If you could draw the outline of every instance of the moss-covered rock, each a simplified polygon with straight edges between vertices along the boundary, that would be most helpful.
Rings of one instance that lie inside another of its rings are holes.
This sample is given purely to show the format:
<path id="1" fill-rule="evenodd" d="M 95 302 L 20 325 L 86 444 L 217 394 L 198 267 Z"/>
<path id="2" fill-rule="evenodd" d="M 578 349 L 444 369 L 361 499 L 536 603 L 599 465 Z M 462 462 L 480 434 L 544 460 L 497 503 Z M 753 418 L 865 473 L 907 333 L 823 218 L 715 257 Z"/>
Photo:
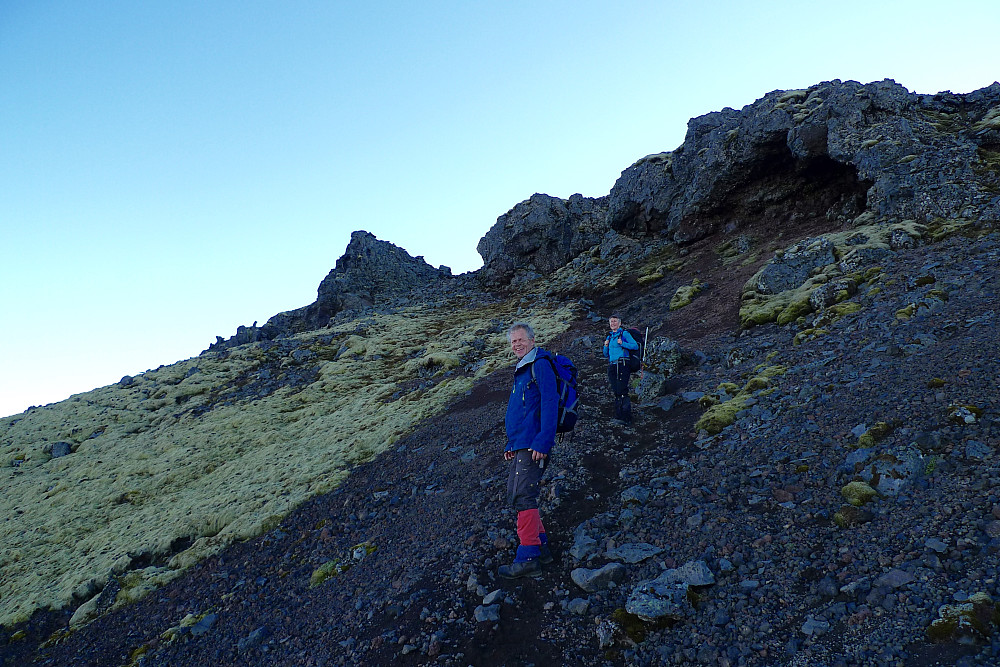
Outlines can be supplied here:
<path id="1" fill-rule="evenodd" d="M 928 626 L 925 633 L 930 641 L 939 643 L 949 641 L 968 643 L 987 639 L 992 636 L 1000 625 L 1000 607 L 986 592 L 979 592 L 969 597 L 967 602 L 954 605 L 943 605 L 939 610 L 939 617 Z"/>
<path id="2" fill-rule="evenodd" d="M 654 623 L 645 621 L 638 616 L 630 613 L 623 608 L 618 608 L 613 612 L 611 617 L 628 639 L 635 644 L 641 643 L 645 640 L 648 633 L 666 624 L 662 623 Z"/>
<path id="3" fill-rule="evenodd" d="M 967 220 L 953 220 L 938 218 L 930 223 L 927 227 L 928 235 L 931 241 L 936 243 L 956 234 L 974 235 L 976 230 L 972 222 Z"/>
<path id="4" fill-rule="evenodd" d="M 641 276 L 637 279 L 637 283 L 642 286 L 650 285 L 663 279 L 664 275 L 663 270 L 659 270 L 655 272 Z"/>
<path id="5" fill-rule="evenodd" d="M 895 427 L 894 424 L 887 422 L 877 422 L 859 437 L 855 447 L 860 449 L 873 447 L 876 443 L 883 439 L 893 431 Z"/>
<path id="6" fill-rule="evenodd" d="M 744 409 L 748 394 L 741 393 L 731 400 L 711 406 L 696 423 L 696 429 L 705 431 L 711 435 L 717 434 L 727 427 L 735 423 L 737 413 Z"/>
<path id="7" fill-rule="evenodd" d="M 873 294 L 871 285 L 882 277 L 881 261 L 894 250 L 911 246 L 926 234 L 926 227 L 910 220 L 892 225 L 874 223 L 871 216 L 862 215 L 856 220 L 861 226 L 851 230 L 829 234 L 800 242 L 782 252 L 776 250 L 774 258 L 745 284 L 740 311 L 741 326 L 746 328 L 770 322 L 785 324 L 797 321 L 805 315 L 845 301 L 854 295 L 862 283 L 869 286 L 868 295 Z M 836 312 L 833 317 L 841 317 L 861 307 L 857 305 Z M 799 267 L 800 260 L 809 257 L 809 261 Z"/>
<path id="8" fill-rule="evenodd" d="M 702 284 L 698 279 L 694 279 L 691 285 L 679 287 L 675 292 L 669 303 L 669 310 L 676 310 L 690 304 L 693 300 L 704 288 Z"/>
<path id="9" fill-rule="evenodd" d="M 780 325 L 784 325 L 793 322 L 799 318 L 810 313 L 813 309 L 810 300 L 810 293 L 798 293 L 792 300 L 778 315 L 776 321 Z"/>
<path id="10" fill-rule="evenodd" d="M 878 492 L 866 483 L 861 481 L 852 481 L 841 489 L 841 494 L 849 504 L 859 507 L 878 497 Z"/>
<path id="11" fill-rule="evenodd" d="M 827 329 L 821 328 L 808 328 L 798 333 L 793 337 L 792 342 L 793 346 L 797 346 L 807 341 L 813 340 L 829 333 Z"/>
<path id="12" fill-rule="evenodd" d="M 834 523 L 840 528 L 845 529 L 869 522 L 874 519 L 874 514 L 867 510 L 850 505 L 843 505 L 838 512 L 834 514 L 833 519 Z"/>
<path id="13" fill-rule="evenodd" d="M 858 312 L 863 309 L 862 308 L 861 304 L 854 302 L 844 302 L 840 303 L 836 303 L 828 309 L 835 320 L 850 314 Z"/>
<path id="14" fill-rule="evenodd" d="M 730 382 L 724 382 L 719 384 L 717 388 L 718 390 L 730 395 L 735 395 L 740 391 L 740 386 L 734 383 Z"/>
<path id="15" fill-rule="evenodd" d="M 954 404 L 949 406 L 948 411 L 948 419 L 954 423 L 963 425 L 976 423 L 983 414 L 983 410 L 973 405 L 963 404 Z"/>
<path id="16" fill-rule="evenodd" d="M 708 409 L 696 423 L 696 429 L 705 431 L 710 435 L 715 435 L 735 422 L 738 413 L 745 409 L 747 400 L 757 391 L 765 392 L 772 387 L 773 379 L 783 374 L 786 370 L 785 366 L 778 365 L 766 366 L 762 364 L 756 368 L 758 374 L 750 379 L 730 400 L 711 405 Z M 726 395 L 731 395 L 736 385 L 732 383 L 722 383 L 719 388 L 726 386 Z M 768 359 L 773 358 L 769 355 Z"/>
<path id="17" fill-rule="evenodd" d="M 338 558 L 323 562 L 312 574 L 310 578 L 310 588 L 314 588 L 322 584 L 331 577 L 337 576 L 351 568 L 350 562 L 344 563 Z"/>

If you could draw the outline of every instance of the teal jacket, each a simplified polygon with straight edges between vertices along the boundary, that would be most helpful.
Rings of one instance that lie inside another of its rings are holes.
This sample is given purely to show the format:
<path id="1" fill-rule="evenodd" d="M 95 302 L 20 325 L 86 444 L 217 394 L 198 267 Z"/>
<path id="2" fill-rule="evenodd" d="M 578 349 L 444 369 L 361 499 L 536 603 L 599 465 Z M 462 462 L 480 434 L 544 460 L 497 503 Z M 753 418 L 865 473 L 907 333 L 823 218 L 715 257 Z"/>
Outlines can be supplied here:
<path id="1" fill-rule="evenodd" d="M 616 331 L 610 332 L 607 337 L 608 345 L 602 347 L 604 356 L 609 359 L 609 363 L 615 364 L 624 359 L 628 358 L 630 350 L 634 351 L 639 349 L 639 345 L 627 331 L 625 328 L 620 328 Z M 617 343 L 620 335 L 622 343 Z"/>

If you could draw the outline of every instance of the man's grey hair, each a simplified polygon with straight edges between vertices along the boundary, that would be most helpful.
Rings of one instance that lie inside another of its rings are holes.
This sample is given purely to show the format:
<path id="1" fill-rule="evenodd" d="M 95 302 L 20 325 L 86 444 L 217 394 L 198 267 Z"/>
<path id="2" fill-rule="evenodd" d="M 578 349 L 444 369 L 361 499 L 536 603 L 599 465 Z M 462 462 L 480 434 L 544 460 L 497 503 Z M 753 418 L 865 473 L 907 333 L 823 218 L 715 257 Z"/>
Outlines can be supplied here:
<path id="1" fill-rule="evenodd" d="M 528 324 L 524 322 L 516 322 L 509 327 L 507 334 L 508 340 L 510 341 L 515 331 L 520 329 L 525 332 L 529 339 L 534 340 L 535 336 L 533 328 Z"/>

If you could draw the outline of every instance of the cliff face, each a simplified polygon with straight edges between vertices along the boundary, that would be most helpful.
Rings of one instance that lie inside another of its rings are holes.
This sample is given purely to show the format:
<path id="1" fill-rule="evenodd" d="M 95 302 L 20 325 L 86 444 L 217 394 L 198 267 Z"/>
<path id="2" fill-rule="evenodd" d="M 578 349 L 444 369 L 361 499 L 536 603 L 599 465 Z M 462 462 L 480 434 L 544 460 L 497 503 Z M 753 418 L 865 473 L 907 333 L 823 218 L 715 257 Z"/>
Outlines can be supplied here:
<path id="1" fill-rule="evenodd" d="M 573 664 L 865 665 L 997 662 L 1000 609 L 1000 447 L 996 306 L 1000 278 L 1000 84 L 966 95 L 909 93 L 894 83 L 834 82 L 799 91 L 776 91 L 740 111 L 728 109 L 692 120 L 683 146 L 638 160 L 602 198 L 533 196 L 502 215 L 479 244 L 484 269 L 457 277 L 365 232 L 357 232 L 310 304 L 240 331 L 194 358 L 0 422 L 0 544 L 0 665 L 15 664 Z M 541 502 L 557 558 L 540 581 L 498 582 L 495 567 L 511 559 L 517 535 L 504 508 L 503 419 L 510 379 L 505 330 L 514 319 L 533 322 L 542 346 L 569 354 L 580 368 L 583 414 L 572 439 L 559 443 Z M 650 331 L 643 375 L 635 384 L 636 429 L 613 428 L 601 343 L 608 312 Z"/>

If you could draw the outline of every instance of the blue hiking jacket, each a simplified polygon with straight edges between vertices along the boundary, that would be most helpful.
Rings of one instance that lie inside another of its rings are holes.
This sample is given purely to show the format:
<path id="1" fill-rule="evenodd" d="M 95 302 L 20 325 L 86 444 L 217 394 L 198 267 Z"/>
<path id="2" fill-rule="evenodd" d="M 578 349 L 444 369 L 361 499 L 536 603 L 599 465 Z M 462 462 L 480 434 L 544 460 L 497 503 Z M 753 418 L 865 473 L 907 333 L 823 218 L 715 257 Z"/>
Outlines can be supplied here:
<path id="1" fill-rule="evenodd" d="M 541 358 L 545 356 L 552 357 L 549 353 L 539 348 L 535 348 L 535 360 L 542 363 L 531 362 L 515 369 L 513 386 L 508 403 L 505 420 L 507 439 L 506 451 L 514 451 L 527 448 L 547 455 L 554 445 L 556 432 L 558 409 L 558 400 L 555 374 L 552 365 Z M 534 365 L 534 379 L 531 371 Z"/>
<path id="2" fill-rule="evenodd" d="M 607 339 L 609 343 L 607 346 L 602 346 L 603 355 L 607 358 L 611 364 L 615 364 L 629 356 L 628 350 L 638 350 L 639 346 L 632 336 L 623 327 L 614 332 L 609 333 Z M 622 339 L 622 345 L 617 344 L 618 339 L 620 335 Z"/>

